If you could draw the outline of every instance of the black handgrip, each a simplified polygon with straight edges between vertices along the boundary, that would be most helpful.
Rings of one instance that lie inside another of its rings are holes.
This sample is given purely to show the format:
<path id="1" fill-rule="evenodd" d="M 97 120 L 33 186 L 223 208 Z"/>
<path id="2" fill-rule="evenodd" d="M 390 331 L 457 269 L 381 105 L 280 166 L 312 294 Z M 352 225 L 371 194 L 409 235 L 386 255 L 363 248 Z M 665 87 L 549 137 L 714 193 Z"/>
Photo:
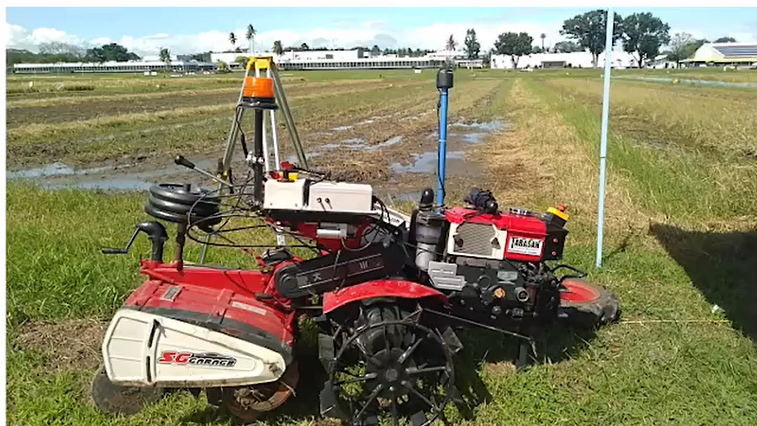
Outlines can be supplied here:
<path id="1" fill-rule="evenodd" d="M 190 169 L 194 169 L 195 168 L 195 164 L 188 160 L 183 156 L 182 155 L 178 155 L 175 159 L 175 164 L 180 165 L 186 167 Z"/>
<path id="2" fill-rule="evenodd" d="M 124 249 L 116 248 L 104 248 L 100 251 L 104 254 L 124 254 L 128 253 L 128 251 Z"/>

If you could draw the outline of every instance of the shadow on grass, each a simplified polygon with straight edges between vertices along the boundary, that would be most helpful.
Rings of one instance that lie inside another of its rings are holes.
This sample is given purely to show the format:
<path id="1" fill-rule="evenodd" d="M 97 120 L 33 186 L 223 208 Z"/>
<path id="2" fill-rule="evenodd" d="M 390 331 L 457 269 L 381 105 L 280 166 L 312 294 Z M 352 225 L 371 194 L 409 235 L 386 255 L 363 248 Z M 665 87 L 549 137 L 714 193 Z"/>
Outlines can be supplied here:
<path id="1" fill-rule="evenodd" d="M 463 419 L 471 420 L 475 419 L 474 409 L 480 404 L 492 402 L 493 398 L 481 376 L 482 364 L 497 363 L 508 363 L 514 372 L 519 355 L 520 340 L 496 332 L 475 330 L 470 327 L 455 331 L 465 347 L 457 355 L 455 361 L 456 386 L 458 391 L 459 401 L 449 403 L 455 406 Z M 319 426 L 342 424 L 335 420 L 321 418 L 319 412 L 319 395 L 327 376 L 325 371 L 318 359 L 318 349 L 308 334 L 316 330 L 304 330 L 305 334 L 296 346 L 300 377 L 295 392 L 282 406 L 272 412 L 261 415 L 258 420 L 270 425 L 287 425 L 303 421 L 310 421 Z M 570 358 L 584 349 L 595 335 L 593 329 L 580 329 L 565 325 L 557 324 L 549 327 L 531 331 L 535 339 L 535 353 L 530 352 L 525 369 L 532 365 L 547 362 L 556 363 Z M 238 425 L 223 409 L 208 405 L 206 409 L 195 412 L 182 420 L 197 424 L 214 425 L 220 422 L 230 422 Z"/>
<path id="2" fill-rule="evenodd" d="M 715 233 L 686 231 L 673 226 L 661 224 L 651 224 L 650 231 L 661 243 L 670 255 L 686 272 L 694 285 L 711 304 L 721 306 L 726 317 L 733 323 L 734 327 L 757 343 L 757 310 L 754 305 L 757 298 L 757 230 L 748 232 Z"/>

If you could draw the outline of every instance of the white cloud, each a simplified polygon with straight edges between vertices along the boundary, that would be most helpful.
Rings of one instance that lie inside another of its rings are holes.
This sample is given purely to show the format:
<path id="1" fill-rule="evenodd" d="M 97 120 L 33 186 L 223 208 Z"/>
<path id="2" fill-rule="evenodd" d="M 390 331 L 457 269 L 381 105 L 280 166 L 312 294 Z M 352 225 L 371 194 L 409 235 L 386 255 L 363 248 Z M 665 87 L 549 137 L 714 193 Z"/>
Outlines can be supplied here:
<path id="1" fill-rule="evenodd" d="M 84 41 L 76 36 L 54 28 L 38 28 L 30 31 L 18 25 L 10 24 L 6 23 L 6 34 L 8 42 L 8 47 L 14 48 L 27 49 L 36 51 L 38 46 L 43 43 L 56 42 L 61 42 L 73 44 L 83 44 Z"/>
<path id="2" fill-rule="evenodd" d="M 750 43 L 757 42 L 757 30 L 753 31 L 725 31 L 721 32 L 717 30 L 709 29 L 706 32 L 698 29 L 686 28 L 679 28 L 673 27 L 670 31 L 671 38 L 675 33 L 686 33 L 691 34 L 694 39 L 705 39 L 713 41 L 721 37 L 731 37 L 735 39 L 739 42 L 743 42 Z"/>
<path id="3" fill-rule="evenodd" d="M 279 29 L 259 32 L 255 38 L 256 51 L 269 50 L 275 40 L 281 40 L 284 46 L 297 46 L 305 42 L 311 47 L 351 47 L 360 45 L 370 47 L 376 44 L 383 48 L 395 48 L 406 47 L 415 48 L 444 49 L 447 38 L 451 33 L 462 50 L 467 29 L 474 27 L 483 52 L 492 47 L 497 35 L 503 32 L 528 32 L 534 39 L 534 45 L 541 45 L 540 33 L 546 34 L 545 45 L 549 46 L 564 39 L 559 33 L 562 22 L 509 21 L 505 18 L 497 19 L 493 17 L 483 22 L 459 24 L 436 24 L 401 30 L 394 29 L 385 21 L 349 22 L 344 21 L 330 25 L 302 31 Z M 100 37 L 87 40 L 54 28 L 38 28 L 31 31 L 20 26 L 6 23 L 6 31 L 8 38 L 8 47 L 28 49 L 34 51 L 40 43 L 58 41 L 89 46 L 116 42 L 142 56 L 157 55 L 161 48 L 166 47 L 176 54 L 226 50 L 231 48 L 228 31 L 213 30 L 192 34 L 171 34 L 161 33 L 140 37 L 124 36 L 119 39 Z M 697 38 L 706 37 L 713 39 L 722 35 L 732 36 L 741 41 L 757 41 L 757 33 L 745 31 L 714 35 L 709 31 L 705 32 L 693 29 L 674 29 L 670 32 L 687 31 Z M 235 30 L 237 46 L 246 48 L 249 42 L 244 38 L 245 28 Z"/>

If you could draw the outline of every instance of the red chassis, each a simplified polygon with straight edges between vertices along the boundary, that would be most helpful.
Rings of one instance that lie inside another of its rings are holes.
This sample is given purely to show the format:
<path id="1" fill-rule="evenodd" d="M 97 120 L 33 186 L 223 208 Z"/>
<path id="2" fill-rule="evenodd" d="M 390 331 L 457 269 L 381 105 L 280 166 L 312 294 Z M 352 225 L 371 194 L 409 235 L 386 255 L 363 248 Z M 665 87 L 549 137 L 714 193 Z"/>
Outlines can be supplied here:
<path id="1" fill-rule="evenodd" d="M 128 297 L 124 304 L 128 308 L 151 312 L 159 312 L 194 322 L 222 324 L 246 324 L 286 344 L 290 351 L 295 339 L 296 319 L 303 312 L 292 306 L 292 301 L 278 294 L 275 288 L 273 278 L 278 270 L 302 259 L 296 258 L 276 264 L 261 271 L 204 266 L 183 265 L 180 270 L 175 264 L 142 259 L 140 272 L 149 278 Z M 323 297 L 323 313 L 327 314 L 354 302 L 379 297 L 388 297 L 404 299 L 433 299 L 438 303 L 447 305 L 447 297 L 436 289 L 410 281 L 395 279 L 382 279 L 367 282 L 326 293 Z"/>

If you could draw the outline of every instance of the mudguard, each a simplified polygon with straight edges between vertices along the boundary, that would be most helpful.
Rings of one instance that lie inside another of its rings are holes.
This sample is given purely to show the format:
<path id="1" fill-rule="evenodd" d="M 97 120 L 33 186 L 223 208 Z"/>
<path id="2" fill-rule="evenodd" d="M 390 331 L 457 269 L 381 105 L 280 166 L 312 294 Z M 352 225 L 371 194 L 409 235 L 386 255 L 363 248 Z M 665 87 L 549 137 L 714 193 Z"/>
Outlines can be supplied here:
<path id="1" fill-rule="evenodd" d="M 280 378 L 287 366 L 282 354 L 262 346 L 196 325 L 155 314 L 128 309 L 120 309 L 114 317 L 106 333 L 102 348 L 105 368 L 109 378 L 114 384 L 124 386 L 201 387 L 244 385 L 272 382 Z"/>
<path id="2" fill-rule="evenodd" d="M 444 294 L 433 288 L 417 283 L 411 281 L 396 279 L 382 279 L 369 281 L 341 289 L 337 291 L 325 293 L 323 299 L 323 313 L 326 314 L 350 303 L 362 300 L 381 297 L 389 297 L 411 299 L 432 298 L 446 305 L 448 304 L 447 298 Z"/>

